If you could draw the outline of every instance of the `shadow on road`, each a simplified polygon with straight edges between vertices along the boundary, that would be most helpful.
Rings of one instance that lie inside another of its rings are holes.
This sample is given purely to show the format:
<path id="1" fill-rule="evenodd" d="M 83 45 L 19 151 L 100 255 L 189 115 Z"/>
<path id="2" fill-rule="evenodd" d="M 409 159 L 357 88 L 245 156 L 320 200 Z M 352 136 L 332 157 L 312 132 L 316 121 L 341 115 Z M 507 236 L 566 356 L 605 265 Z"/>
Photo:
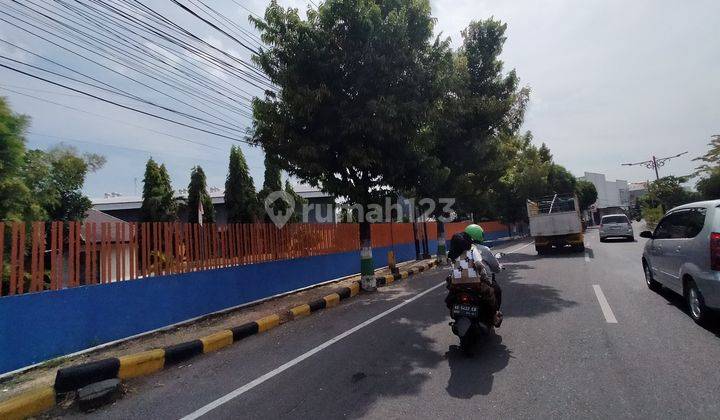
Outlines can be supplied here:
<path id="1" fill-rule="evenodd" d="M 420 394 L 426 382 L 431 380 L 446 359 L 451 373 L 445 389 L 452 398 L 469 399 L 476 395 L 488 395 L 493 391 L 494 375 L 507 367 L 512 357 L 512 350 L 503 344 L 501 336 L 494 334 L 480 340 L 473 357 L 466 357 L 458 347 L 458 339 L 452 333 L 449 325 L 450 317 L 444 301 L 447 292 L 445 288 L 440 288 L 427 296 L 412 303 L 400 317 L 385 325 L 381 334 L 368 334 L 363 337 L 363 348 L 372 349 L 372 355 L 360 363 L 337 383 L 328 387 L 349 388 L 342 395 L 348 396 L 329 402 L 323 397 L 323 404 L 313 404 L 314 408 L 322 406 L 327 409 L 327 417 L 342 412 L 349 418 L 367 417 L 373 406 L 379 401 Z M 555 311 L 560 311 L 577 303 L 562 298 L 559 290 L 551 286 L 533 283 L 531 275 L 534 267 L 506 261 L 506 269 L 499 279 L 504 292 L 503 310 L 506 317 L 532 317 Z M 413 294 L 399 289 L 392 291 L 395 298 L 404 298 L 403 293 Z M 440 281 L 446 274 L 439 272 L 434 274 Z"/>
<path id="2" fill-rule="evenodd" d="M 656 292 L 667 300 L 667 304 L 675 307 L 690 317 L 689 310 L 684 297 L 666 288 L 662 288 L 659 292 Z M 716 337 L 720 338 L 720 312 L 716 312 L 711 315 L 714 315 L 707 324 L 700 326 L 709 332 L 713 333 Z"/>
<path id="3" fill-rule="evenodd" d="M 503 291 L 503 304 L 502 309 L 505 317 L 535 317 L 546 313 L 555 312 L 577 305 L 575 301 L 564 299 L 561 295 L 561 290 L 549 285 L 533 282 L 532 270 L 536 269 L 531 265 L 515 263 L 525 257 L 534 257 L 529 255 L 519 254 L 513 254 L 503 261 L 506 269 L 498 276 L 498 281 Z"/>
<path id="4" fill-rule="evenodd" d="M 492 390 L 494 379 L 494 374 L 504 369 L 508 364 L 511 357 L 511 352 L 502 342 L 502 337 L 494 333 L 486 337 L 481 338 L 477 346 L 473 357 L 466 356 L 457 345 L 452 345 L 445 355 L 448 361 L 450 369 L 450 376 L 446 389 L 450 397 L 461 399 L 469 399 L 476 395 L 488 395 Z"/>
<path id="5" fill-rule="evenodd" d="M 637 239 L 634 238 L 632 239 L 620 237 L 612 237 L 614 238 L 609 238 L 605 239 L 604 243 L 620 243 L 637 242 Z"/>

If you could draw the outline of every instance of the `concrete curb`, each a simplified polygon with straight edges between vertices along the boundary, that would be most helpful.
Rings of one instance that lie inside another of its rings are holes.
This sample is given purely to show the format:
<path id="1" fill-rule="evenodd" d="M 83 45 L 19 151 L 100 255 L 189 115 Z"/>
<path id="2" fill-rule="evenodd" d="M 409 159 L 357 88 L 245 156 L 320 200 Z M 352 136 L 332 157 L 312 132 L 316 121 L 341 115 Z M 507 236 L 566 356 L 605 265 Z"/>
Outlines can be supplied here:
<path id="1" fill-rule="evenodd" d="M 228 329 L 219 331 L 198 339 L 165 347 L 119 357 L 104 359 L 57 370 L 54 386 L 32 389 L 15 397 L 0 403 L 0 419 L 22 419 L 40 414 L 54 407 L 60 397 L 67 393 L 75 391 L 90 384 L 113 378 L 124 380 L 151 374 L 199 355 L 219 350 L 247 337 L 267 331 L 280 325 L 283 314 L 288 321 L 303 317 L 320 310 L 337 306 L 341 301 L 360 294 L 360 281 L 354 281 L 349 287 L 338 288 L 335 292 L 313 301 L 294 307 L 282 314 L 274 314 Z M 437 261 L 431 261 L 418 267 L 392 275 L 377 277 L 378 286 L 385 286 L 427 270 L 435 266 Z"/>

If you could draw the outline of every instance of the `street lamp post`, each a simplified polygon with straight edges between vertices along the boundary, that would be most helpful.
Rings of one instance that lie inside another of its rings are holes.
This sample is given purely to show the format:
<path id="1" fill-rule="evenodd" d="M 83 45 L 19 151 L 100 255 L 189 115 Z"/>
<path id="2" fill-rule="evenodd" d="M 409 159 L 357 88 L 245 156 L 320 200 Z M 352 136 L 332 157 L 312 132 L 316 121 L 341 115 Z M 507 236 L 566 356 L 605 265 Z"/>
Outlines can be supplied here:
<path id="1" fill-rule="evenodd" d="M 658 168 L 664 166 L 666 162 L 672 159 L 679 157 L 688 153 L 687 151 L 673 156 L 666 157 L 662 158 L 657 158 L 653 155 L 651 160 L 633 163 L 624 163 L 620 166 L 634 166 L 641 165 L 654 170 L 656 176 L 656 180 L 659 180 L 659 173 Z"/>

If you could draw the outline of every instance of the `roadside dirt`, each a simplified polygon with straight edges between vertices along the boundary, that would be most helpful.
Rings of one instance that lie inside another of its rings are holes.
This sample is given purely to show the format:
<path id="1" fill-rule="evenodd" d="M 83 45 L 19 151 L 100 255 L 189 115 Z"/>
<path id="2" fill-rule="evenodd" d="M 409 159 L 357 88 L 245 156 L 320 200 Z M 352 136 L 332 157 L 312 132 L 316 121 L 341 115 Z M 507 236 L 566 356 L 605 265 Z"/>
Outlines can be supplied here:
<path id="1" fill-rule="evenodd" d="M 0 401 L 5 400 L 32 388 L 53 385 L 56 373 L 58 369 L 93 361 L 130 354 L 171 345 L 200 338 L 216 331 L 229 328 L 273 314 L 281 314 L 281 324 L 288 321 L 287 313 L 290 308 L 324 297 L 339 287 L 349 286 L 353 281 L 359 280 L 359 276 L 353 276 L 332 283 L 308 289 L 221 314 L 213 315 L 191 323 L 123 342 L 70 358 L 60 358 L 49 360 L 42 365 L 22 373 L 0 380 Z M 432 260 L 424 260 L 397 264 L 402 271 L 427 263 Z M 389 273 L 388 269 L 376 270 L 376 276 L 381 276 Z"/>

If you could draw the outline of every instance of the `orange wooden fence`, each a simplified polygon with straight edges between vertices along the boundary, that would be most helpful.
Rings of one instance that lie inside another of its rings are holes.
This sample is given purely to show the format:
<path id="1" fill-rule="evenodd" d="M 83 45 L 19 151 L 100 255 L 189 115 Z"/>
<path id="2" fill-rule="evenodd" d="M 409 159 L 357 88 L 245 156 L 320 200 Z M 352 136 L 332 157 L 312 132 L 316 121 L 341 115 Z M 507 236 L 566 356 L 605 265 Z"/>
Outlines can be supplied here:
<path id="1" fill-rule="evenodd" d="M 270 224 L 253 224 L 203 225 L 174 222 L 168 223 L 153 223 L 7 222 L 0 222 L 0 296 L 130 280 L 152 276 L 181 273 L 263 262 L 359 250 L 359 228 L 357 224 L 287 224 L 282 229 Z M 412 223 L 372 224 L 373 247 L 383 247 L 414 242 Z M 418 238 L 422 240 L 426 224 L 429 241 L 437 238 L 437 227 L 435 223 L 417 223 Z M 446 223 L 446 238 L 465 228 L 467 223 Z"/>

